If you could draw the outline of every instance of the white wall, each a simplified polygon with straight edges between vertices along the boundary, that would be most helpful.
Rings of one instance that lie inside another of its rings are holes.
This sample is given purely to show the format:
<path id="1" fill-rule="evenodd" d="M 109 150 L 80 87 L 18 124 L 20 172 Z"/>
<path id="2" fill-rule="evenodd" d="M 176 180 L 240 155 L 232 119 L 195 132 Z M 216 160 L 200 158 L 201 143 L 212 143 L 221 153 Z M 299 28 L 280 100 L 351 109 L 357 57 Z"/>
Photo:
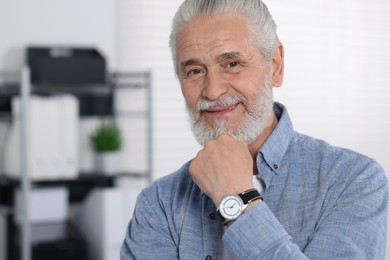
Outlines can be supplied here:
<path id="1" fill-rule="evenodd" d="M 18 0 L 14 1 L 0 0 L 0 71 L 9 71 L 18 70 L 23 62 L 24 58 L 24 50 L 26 46 L 43 44 L 64 45 L 96 46 L 109 60 L 111 66 L 115 64 L 116 58 L 115 53 L 116 33 L 115 20 L 116 2 L 111 0 L 101 0 L 97 1 L 91 0 L 69 0 L 65 1 L 41 0 L 30 1 L 26 0 Z"/>

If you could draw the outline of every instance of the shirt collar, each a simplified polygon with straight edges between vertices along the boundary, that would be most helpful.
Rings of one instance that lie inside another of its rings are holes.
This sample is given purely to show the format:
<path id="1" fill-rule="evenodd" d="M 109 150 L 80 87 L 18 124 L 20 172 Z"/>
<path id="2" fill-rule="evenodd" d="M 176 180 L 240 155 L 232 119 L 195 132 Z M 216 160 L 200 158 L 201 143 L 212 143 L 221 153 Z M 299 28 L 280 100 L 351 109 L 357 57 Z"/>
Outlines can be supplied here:
<path id="1" fill-rule="evenodd" d="M 272 176 L 280 172 L 281 164 L 284 156 L 292 139 L 294 132 L 291 120 L 288 113 L 286 108 L 282 104 L 274 102 L 274 111 L 278 119 L 278 123 L 270 135 L 259 150 L 257 157 L 257 163 L 260 177 L 262 178 L 265 183 L 266 187 L 267 187 L 271 180 Z M 270 170 L 269 174 L 265 173 L 261 173 L 261 165 L 264 161 Z"/>

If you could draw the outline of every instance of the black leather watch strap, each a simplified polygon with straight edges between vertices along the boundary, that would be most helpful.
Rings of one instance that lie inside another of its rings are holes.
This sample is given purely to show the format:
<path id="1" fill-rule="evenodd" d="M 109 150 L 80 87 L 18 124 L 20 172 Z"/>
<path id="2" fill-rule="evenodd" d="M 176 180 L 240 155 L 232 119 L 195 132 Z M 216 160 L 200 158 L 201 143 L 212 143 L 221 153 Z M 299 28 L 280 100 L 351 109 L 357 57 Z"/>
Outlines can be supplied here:
<path id="1" fill-rule="evenodd" d="M 259 199 L 263 200 L 262 196 L 260 194 L 257 190 L 257 189 L 254 188 L 249 190 L 243 192 L 243 193 L 238 194 L 241 198 L 243 201 L 244 205 L 249 204 L 253 201 Z"/>

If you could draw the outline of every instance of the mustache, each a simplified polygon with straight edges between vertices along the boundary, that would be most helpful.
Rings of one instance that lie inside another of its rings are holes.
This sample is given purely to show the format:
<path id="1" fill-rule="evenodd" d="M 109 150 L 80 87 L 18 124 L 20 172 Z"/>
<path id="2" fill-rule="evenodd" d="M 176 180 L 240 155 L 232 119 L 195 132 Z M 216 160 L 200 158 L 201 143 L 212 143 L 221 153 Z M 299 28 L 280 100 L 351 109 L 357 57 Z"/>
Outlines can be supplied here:
<path id="1" fill-rule="evenodd" d="M 232 106 L 236 104 L 241 103 L 245 106 L 246 106 L 247 101 L 245 97 L 241 96 L 228 96 L 221 99 L 212 101 L 206 99 L 202 99 L 196 104 L 194 112 L 198 113 L 206 111 L 211 109 L 215 107 L 225 107 Z"/>

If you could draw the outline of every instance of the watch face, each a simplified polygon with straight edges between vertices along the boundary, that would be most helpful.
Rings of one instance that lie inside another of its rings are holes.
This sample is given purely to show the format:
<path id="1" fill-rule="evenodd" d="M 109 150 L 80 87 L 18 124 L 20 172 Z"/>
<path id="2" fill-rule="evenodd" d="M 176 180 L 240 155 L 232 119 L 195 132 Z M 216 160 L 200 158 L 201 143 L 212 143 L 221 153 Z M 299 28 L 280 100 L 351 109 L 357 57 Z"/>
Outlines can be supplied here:
<path id="1" fill-rule="evenodd" d="M 237 218 L 241 215 L 242 211 L 243 203 L 242 199 L 239 196 L 235 195 L 230 195 L 225 197 L 224 197 L 220 204 L 220 205 L 219 209 L 222 216 L 227 220 L 233 220 Z"/>

